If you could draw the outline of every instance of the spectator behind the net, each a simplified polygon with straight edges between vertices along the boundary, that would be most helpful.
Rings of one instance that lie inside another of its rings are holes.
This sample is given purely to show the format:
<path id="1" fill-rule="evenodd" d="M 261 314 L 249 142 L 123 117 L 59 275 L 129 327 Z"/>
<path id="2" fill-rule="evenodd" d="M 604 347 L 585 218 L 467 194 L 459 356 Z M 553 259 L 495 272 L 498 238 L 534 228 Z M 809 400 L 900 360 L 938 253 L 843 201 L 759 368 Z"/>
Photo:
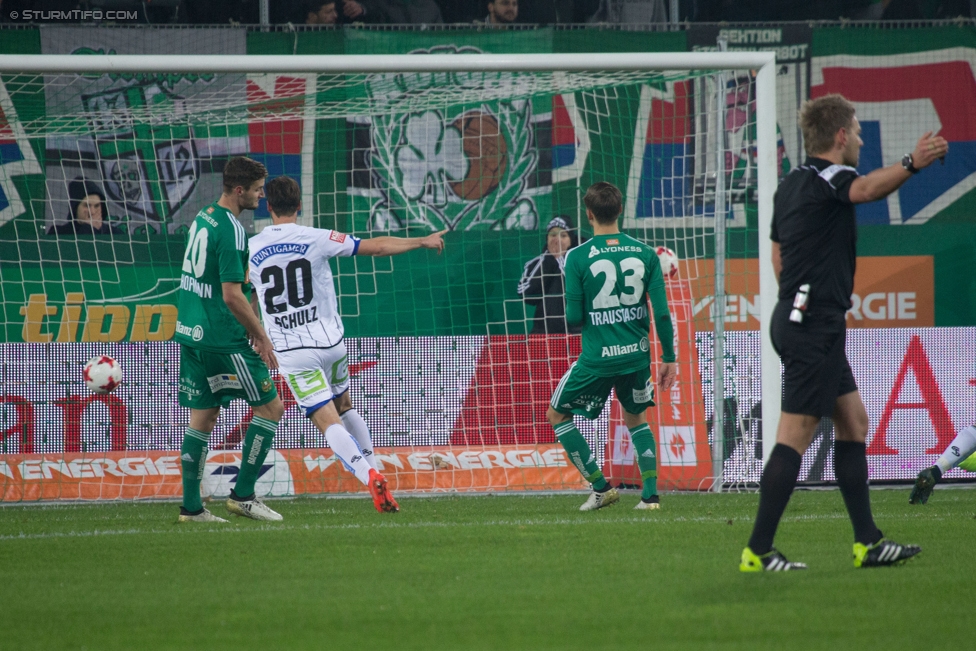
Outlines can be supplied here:
<path id="1" fill-rule="evenodd" d="M 124 234 L 118 227 L 110 224 L 104 194 L 96 183 L 81 178 L 77 178 L 69 183 L 68 189 L 70 209 L 67 222 L 48 228 L 47 234 L 65 235 L 69 234 L 88 235 Z"/>
<path id="2" fill-rule="evenodd" d="M 567 327 L 565 316 L 564 268 L 567 251 L 578 245 L 577 235 L 567 216 L 556 216 L 547 225 L 546 244 L 541 254 L 526 263 L 517 291 L 527 304 L 535 307 L 534 324 L 530 334 L 579 333 L 582 326 Z"/>
<path id="3" fill-rule="evenodd" d="M 385 24 L 439 24 L 444 23 L 440 8 L 434 0 L 363 0 L 363 4 L 370 23 Z"/>
<path id="4" fill-rule="evenodd" d="M 487 3 L 488 14 L 485 20 L 485 24 L 500 26 L 513 24 L 517 21 L 519 5 L 518 0 L 495 0 Z"/>
<path id="5" fill-rule="evenodd" d="M 312 0 L 305 3 L 306 14 L 304 22 L 308 25 L 321 25 L 330 26 L 338 24 L 353 22 L 362 22 L 366 20 L 367 11 L 363 5 L 353 0 L 333 0 L 326 2 L 319 0 Z"/>

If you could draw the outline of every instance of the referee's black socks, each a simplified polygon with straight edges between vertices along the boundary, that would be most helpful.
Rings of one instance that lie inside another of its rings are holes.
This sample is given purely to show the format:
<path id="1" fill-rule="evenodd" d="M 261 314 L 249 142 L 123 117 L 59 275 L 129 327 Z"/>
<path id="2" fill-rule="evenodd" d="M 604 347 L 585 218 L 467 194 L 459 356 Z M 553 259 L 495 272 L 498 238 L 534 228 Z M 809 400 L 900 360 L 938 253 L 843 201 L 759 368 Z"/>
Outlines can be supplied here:
<path id="1" fill-rule="evenodd" d="M 874 522 L 871 511 L 868 480 L 868 468 L 866 458 L 866 444 L 850 441 L 835 440 L 834 451 L 834 467 L 835 475 L 853 526 L 856 542 L 870 546 L 882 537 Z"/>
<path id="2" fill-rule="evenodd" d="M 749 547 L 756 555 L 763 555 L 771 550 L 776 529 L 793 491 L 800 471 L 802 456 L 794 449 L 778 442 L 773 449 L 760 479 L 760 503 L 752 535 L 749 542 Z"/>

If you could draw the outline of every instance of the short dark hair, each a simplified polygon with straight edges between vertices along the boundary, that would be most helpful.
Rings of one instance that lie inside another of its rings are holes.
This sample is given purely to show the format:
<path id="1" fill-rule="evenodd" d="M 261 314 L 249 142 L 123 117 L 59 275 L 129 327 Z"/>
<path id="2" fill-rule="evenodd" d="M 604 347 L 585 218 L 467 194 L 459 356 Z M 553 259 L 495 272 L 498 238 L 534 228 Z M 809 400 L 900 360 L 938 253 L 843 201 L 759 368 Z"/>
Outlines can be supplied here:
<path id="1" fill-rule="evenodd" d="M 287 176 L 280 176 L 268 182 L 265 188 L 265 194 L 269 208 L 278 216 L 286 217 L 294 214 L 298 211 L 301 199 L 300 185 L 293 179 Z"/>
<path id="2" fill-rule="evenodd" d="M 593 215 L 598 223 L 607 225 L 614 224 L 622 211 L 622 195 L 619 189 L 609 182 L 597 182 L 589 187 L 583 199 L 584 205 Z"/>
<path id="3" fill-rule="evenodd" d="M 799 123 L 804 139 L 804 147 L 808 155 L 813 156 L 828 152 L 833 148 L 836 134 L 840 129 L 851 127 L 855 116 L 855 106 L 840 94 L 830 94 L 818 98 L 809 100 L 804 103 L 799 113 Z"/>
<path id="4" fill-rule="evenodd" d="M 224 191 L 228 193 L 238 186 L 249 188 L 254 183 L 268 176 L 268 172 L 264 165 L 257 161 L 246 157 L 236 157 L 229 160 L 226 164 L 223 171 L 223 185 Z"/>

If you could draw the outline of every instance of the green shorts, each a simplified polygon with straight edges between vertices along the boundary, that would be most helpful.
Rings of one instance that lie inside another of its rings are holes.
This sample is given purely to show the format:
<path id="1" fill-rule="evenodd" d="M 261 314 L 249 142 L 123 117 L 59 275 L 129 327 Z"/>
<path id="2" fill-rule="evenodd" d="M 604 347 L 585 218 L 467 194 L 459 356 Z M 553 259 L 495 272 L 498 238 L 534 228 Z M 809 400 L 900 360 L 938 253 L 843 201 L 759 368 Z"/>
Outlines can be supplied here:
<path id="1" fill-rule="evenodd" d="M 193 409 L 209 409 L 226 405 L 236 398 L 244 399 L 251 406 L 263 405 L 273 400 L 278 395 L 267 366 L 254 350 L 236 353 L 216 353 L 180 345 L 179 405 Z"/>
<path id="2" fill-rule="evenodd" d="M 561 379 L 554 392 L 550 404 L 555 411 L 564 414 L 579 414 L 591 420 L 596 419 L 602 411 L 612 388 L 616 390 L 616 394 L 626 412 L 633 414 L 639 414 L 654 404 L 654 390 L 649 367 L 628 373 L 611 377 L 596 376 L 584 370 L 574 363 Z"/>

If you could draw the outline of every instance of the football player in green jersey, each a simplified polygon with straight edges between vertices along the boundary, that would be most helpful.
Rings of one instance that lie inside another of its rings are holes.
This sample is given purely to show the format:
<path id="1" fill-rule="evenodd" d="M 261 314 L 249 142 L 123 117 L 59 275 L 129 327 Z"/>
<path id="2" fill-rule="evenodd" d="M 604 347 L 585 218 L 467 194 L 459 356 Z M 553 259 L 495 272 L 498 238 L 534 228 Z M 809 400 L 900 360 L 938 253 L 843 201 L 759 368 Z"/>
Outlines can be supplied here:
<path id="1" fill-rule="evenodd" d="M 274 521 L 283 519 L 255 495 L 255 482 L 271 447 L 276 429 L 284 409 L 268 370 L 278 368 L 272 344 L 244 291 L 249 290 L 247 235 L 237 218 L 243 210 L 254 210 L 263 195 L 267 171 L 261 163 L 245 157 L 230 159 L 223 170 L 223 192 L 220 198 L 199 212 L 191 226 L 183 261 L 175 340 L 180 344 L 179 404 L 192 410 L 181 448 L 183 496 L 179 522 L 226 522 L 203 507 L 200 488 L 207 457 L 209 438 L 222 408 L 235 398 L 245 399 L 255 414 L 245 433 L 240 472 L 226 504 L 229 512 L 257 520 Z"/>
<path id="2" fill-rule="evenodd" d="M 624 421 L 630 432 L 643 482 L 642 498 L 636 509 L 660 509 L 656 486 L 657 472 L 655 441 L 647 423 L 645 410 L 654 404 L 650 367 L 648 297 L 652 305 L 656 329 L 663 351 L 659 385 L 663 391 L 670 391 L 676 377 L 673 331 L 659 260 L 653 248 L 619 231 L 617 222 L 623 208 L 620 190 L 606 181 L 591 185 L 584 198 L 588 220 L 595 232 L 592 239 L 568 252 L 565 265 L 566 321 L 571 325 L 582 322 L 582 351 L 578 359 L 562 377 L 552 397 L 547 418 L 574 465 L 592 485 L 593 492 L 579 510 L 595 510 L 618 501 L 620 496 L 605 479 L 589 446 L 574 424 L 572 414 L 580 414 L 591 420 L 599 416 L 613 387 L 624 410 Z"/>

